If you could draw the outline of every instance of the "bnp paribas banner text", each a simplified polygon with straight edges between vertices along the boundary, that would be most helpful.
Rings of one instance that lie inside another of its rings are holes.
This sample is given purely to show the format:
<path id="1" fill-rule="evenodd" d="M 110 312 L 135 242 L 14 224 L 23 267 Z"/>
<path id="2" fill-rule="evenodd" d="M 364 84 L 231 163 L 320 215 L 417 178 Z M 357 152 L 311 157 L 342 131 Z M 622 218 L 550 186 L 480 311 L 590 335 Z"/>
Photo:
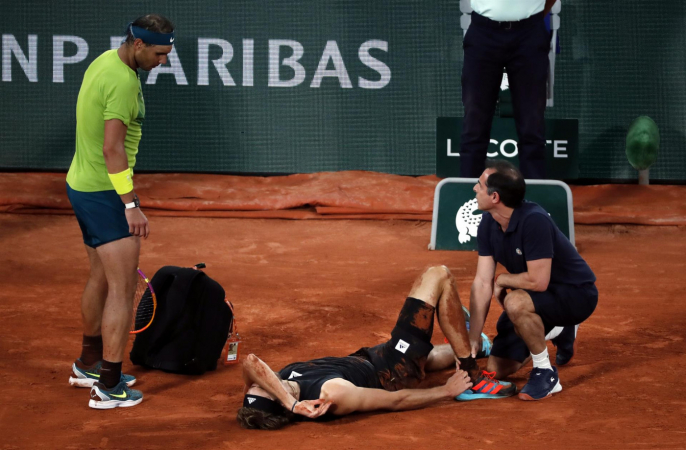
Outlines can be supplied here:
<path id="1" fill-rule="evenodd" d="M 124 1 L 108 2 L 77 0 L 65 2 L 29 1 L 4 3 L 0 17 L 2 48 L 2 81 L 0 85 L 0 169 L 67 169 L 74 153 L 75 107 L 82 77 L 89 64 L 104 51 L 119 46 L 128 23 L 145 13 L 160 13 L 176 24 L 176 41 L 168 63 L 140 76 L 147 108 L 137 170 L 241 173 L 285 173 L 360 169 L 405 174 L 434 173 L 435 164 L 435 117 L 456 115 L 459 110 L 459 63 L 462 54 L 459 3 L 452 1 L 202 1 Z"/>

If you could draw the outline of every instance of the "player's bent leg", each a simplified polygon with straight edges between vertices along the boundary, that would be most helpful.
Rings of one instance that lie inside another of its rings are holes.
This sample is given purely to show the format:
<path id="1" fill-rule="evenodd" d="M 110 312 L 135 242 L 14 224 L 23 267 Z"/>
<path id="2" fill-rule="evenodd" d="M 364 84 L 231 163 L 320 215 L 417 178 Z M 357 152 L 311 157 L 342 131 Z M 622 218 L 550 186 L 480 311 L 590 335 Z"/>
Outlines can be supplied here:
<path id="1" fill-rule="evenodd" d="M 415 282 L 408 296 L 425 302 L 435 307 L 440 326 L 457 358 L 467 358 L 471 351 L 469 345 L 464 308 L 460 301 L 453 276 L 446 266 L 434 266 L 427 269 Z"/>
<path id="2" fill-rule="evenodd" d="M 470 354 L 468 338 L 464 316 L 452 275 L 446 266 L 433 266 L 425 270 L 415 281 L 408 296 L 421 301 L 435 308 L 440 326 L 452 348 L 453 352 L 458 357 L 466 358 Z M 479 368 L 473 364 L 466 369 L 472 376 Z"/>
<path id="3" fill-rule="evenodd" d="M 465 313 L 465 309 L 461 303 L 454 279 L 451 274 L 445 281 L 442 281 L 442 290 L 437 307 L 437 314 L 440 327 L 461 364 L 464 362 L 468 366 L 461 368 L 470 372 L 470 368 L 478 372 L 478 367 L 471 355 L 471 349 L 467 329 L 467 320 L 468 314 Z M 469 373 L 473 381 L 475 373 Z"/>
<path id="4" fill-rule="evenodd" d="M 415 280 L 408 296 L 422 301 L 432 306 L 436 307 L 443 292 L 445 283 L 452 279 L 452 275 L 446 266 L 432 266 L 427 269 Z"/>
<path id="5" fill-rule="evenodd" d="M 516 386 L 510 383 L 498 381 L 490 374 L 479 370 L 478 366 L 471 354 L 466 326 L 465 314 L 459 298 L 453 277 L 448 268 L 444 266 L 434 266 L 426 270 L 415 282 L 408 296 L 414 298 L 435 307 L 441 328 L 449 342 L 453 355 L 457 355 L 461 368 L 469 373 L 473 383 L 478 389 L 472 388 L 455 398 L 460 401 L 466 401 L 484 398 L 502 398 L 511 396 L 516 394 Z M 445 347 L 437 350 L 431 357 L 430 364 L 428 357 L 429 370 L 438 370 L 446 366 L 450 354 Z"/>
<path id="6" fill-rule="evenodd" d="M 428 268 L 415 283 L 410 295 L 435 306 L 439 324 L 461 368 L 468 372 L 472 381 L 476 382 L 481 373 L 475 360 L 471 356 L 471 351 L 467 331 L 465 313 L 459 297 L 453 276 L 446 266 L 436 266 Z"/>
<path id="7" fill-rule="evenodd" d="M 457 356 L 461 369 L 468 372 L 473 383 L 474 387 L 458 396 L 455 400 L 466 401 L 484 398 L 505 398 L 516 394 L 516 386 L 511 383 L 499 381 L 493 378 L 492 374 L 480 370 L 471 353 L 467 331 L 465 313 L 456 288 L 454 279 L 447 266 L 434 266 L 426 270 L 415 282 L 409 296 L 413 297 L 435 306 L 439 324 L 450 345 L 453 355 Z M 449 353 L 442 347 L 433 355 L 430 368 L 446 367 Z"/>

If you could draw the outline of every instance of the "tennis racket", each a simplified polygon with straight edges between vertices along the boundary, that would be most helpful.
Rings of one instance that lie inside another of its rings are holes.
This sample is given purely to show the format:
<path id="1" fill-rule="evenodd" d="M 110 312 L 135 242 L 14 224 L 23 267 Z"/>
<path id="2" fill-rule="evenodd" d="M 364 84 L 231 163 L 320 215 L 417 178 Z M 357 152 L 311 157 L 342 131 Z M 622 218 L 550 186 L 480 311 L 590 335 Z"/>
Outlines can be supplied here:
<path id="1" fill-rule="evenodd" d="M 154 319 L 157 303 L 154 291 L 148 279 L 138 267 L 137 272 L 137 285 L 134 299 L 131 330 L 129 334 L 137 334 L 147 329 Z"/>

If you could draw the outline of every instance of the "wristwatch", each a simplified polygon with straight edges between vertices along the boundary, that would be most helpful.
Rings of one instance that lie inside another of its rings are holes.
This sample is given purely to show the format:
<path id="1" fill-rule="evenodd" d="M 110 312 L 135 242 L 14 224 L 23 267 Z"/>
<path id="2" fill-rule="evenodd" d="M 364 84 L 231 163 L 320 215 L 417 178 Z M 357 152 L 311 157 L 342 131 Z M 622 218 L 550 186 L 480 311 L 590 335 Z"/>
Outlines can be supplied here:
<path id="1" fill-rule="evenodd" d="M 125 208 L 127 209 L 131 209 L 140 207 L 140 204 L 139 199 L 135 193 L 134 196 L 133 201 L 129 203 L 125 203 Z"/>

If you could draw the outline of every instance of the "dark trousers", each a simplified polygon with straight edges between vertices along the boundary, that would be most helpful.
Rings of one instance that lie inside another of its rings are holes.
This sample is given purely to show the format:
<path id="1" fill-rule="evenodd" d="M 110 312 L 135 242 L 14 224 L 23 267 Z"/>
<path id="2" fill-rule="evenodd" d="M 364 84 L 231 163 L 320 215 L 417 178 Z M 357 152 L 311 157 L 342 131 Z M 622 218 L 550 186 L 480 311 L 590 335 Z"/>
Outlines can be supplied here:
<path id="1" fill-rule="evenodd" d="M 520 22 L 495 22 L 473 12 L 471 24 L 463 41 L 464 61 L 462 76 L 462 98 L 465 110 L 461 140 L 460 156 L 461 177 L 479 177 L 484 170 L 494 112 L 500 89 L 504 67 L 508 75 L 518 139 L 520 169 L 525 178 L 545 179 L 545 129 L 544 114 L 546 103 L 546 85 L 548 76 L 550 36 L 546 29 L 542 12 Z"/>

